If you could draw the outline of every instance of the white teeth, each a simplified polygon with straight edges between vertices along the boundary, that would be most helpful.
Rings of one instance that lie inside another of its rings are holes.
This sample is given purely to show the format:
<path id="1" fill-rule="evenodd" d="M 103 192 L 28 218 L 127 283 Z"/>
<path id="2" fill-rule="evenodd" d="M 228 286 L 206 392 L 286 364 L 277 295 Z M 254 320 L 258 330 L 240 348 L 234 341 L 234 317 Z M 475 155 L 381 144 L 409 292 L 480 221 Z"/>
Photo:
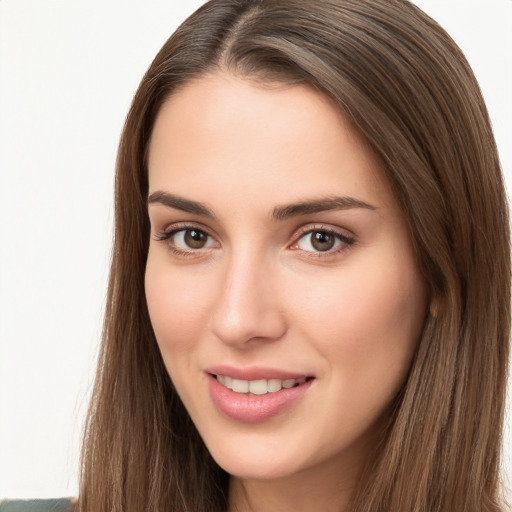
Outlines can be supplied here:
<path id="1" fill-rule="evenodd" d="M 233 379 L 232 382 L 232 390 L 238 393 L 245 393 L 249 392 L 249 381 L 245 380 Z"/>
<path id="2" fill-rule="evenodd" d="M 267 381 L 265 380 L 256 380 L 252 381 L 249 381 L 249 392 L 253 394 L 260 395 L 266 394 L 268 391 L 267 385 Z"/>
<path id="3" fill-rule="evenodd" d="M 269 379 L 267 382 L 267 386 L 268 392 L 276 392 L 281 390 L 282 388 L 282 381 L 277 379 Z"/>
<path id="4" fill-rule="evenodd" d="M 246 380 L 232 378 L 228 376 L 218 375 L 216 377 L 218 381 L 226 387 L 238 393 L 249 393 L 257 395 L 265 395 L 263 394 L 278 392 L 283 388 L 288 389 L 306 382 L 306 378 L 302 377 L 298 379 L 287 379 L 283 380 L 275 379 L 263 379 L 250 381 Z"/>
<path id="5" fill-rule="evenodd" d="M 287 389 L 292 387 L 295 385 L 296 381 L 295 379 L 287 379 L 282 382 L 282 386 Z"/>

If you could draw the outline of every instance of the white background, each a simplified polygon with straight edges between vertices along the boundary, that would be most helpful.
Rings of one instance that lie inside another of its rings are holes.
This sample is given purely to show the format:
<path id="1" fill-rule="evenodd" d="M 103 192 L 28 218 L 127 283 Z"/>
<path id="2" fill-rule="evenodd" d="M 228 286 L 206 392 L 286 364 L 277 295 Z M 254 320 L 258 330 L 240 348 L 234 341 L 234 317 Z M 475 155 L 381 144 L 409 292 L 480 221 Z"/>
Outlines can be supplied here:
<path id="1" fill-rule="evenodd" d="M 101 327 L 111 239 L 113 174 L 117 141 L 133 94 L 151 59 L 180 22 L 201 4 L 203 0 L 0 0 L 0 497 L 51 497 L 76 495 L 79 439 L 90 390 Z M 417 4 L 442 24 L 462 47 L 478 78 L 489 107 L 509 188 L 512 182 L 512 0 L 417 0 Z M 512 476 L 512 439 L 507 427 L 504 470 L 508 479 Z"/>

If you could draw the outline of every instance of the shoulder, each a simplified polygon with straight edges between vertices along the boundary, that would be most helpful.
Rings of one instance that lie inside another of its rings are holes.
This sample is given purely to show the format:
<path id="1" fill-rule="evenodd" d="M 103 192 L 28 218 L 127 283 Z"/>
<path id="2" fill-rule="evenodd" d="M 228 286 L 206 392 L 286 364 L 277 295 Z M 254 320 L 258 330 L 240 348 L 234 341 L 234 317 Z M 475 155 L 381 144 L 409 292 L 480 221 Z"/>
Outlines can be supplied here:
<path id="1" fill-rule="evenodd" d="M 73 510 L 74 500 L 70 499 L 66 499 L 61 499 L 28 500 L 8 500 L 0 501 L 0 512 L 72 512 Z"/>

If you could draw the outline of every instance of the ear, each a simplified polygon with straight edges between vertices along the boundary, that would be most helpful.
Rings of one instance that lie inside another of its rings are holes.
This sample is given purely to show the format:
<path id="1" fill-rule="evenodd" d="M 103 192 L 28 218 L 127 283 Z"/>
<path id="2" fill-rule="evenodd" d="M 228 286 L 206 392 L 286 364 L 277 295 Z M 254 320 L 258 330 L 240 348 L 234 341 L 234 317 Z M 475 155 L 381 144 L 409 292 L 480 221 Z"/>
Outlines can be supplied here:
<path id="1" fill-rule="evenodd" d="M 441 314 L 444 308 L 443 305 L 444 300 L 440 292 L 432 292 L 431 297 L 429 308 L 429 313 L 432 318 L 438 318 Z"/>

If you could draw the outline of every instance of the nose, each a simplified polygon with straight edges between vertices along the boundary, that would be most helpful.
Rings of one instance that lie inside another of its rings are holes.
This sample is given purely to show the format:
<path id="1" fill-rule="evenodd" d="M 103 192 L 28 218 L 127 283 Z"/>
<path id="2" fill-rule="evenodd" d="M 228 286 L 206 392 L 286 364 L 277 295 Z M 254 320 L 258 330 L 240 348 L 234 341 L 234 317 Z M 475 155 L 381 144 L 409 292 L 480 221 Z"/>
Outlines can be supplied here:
<path id="1" fill-rule="evenodd" d="M 250 255 L 231 257 L 220 280 L 218 293 L 211 318 L 210 328 L 212 333 L 225 344 L 240 348 L 249 346 L 256 342 L 275 341 L 282 337 L 286 331 L 286 324 L 284 310 L 278 299 L 279 295 L 277 288 L 279 286 L 278 271 L 269 264 Z"/>

